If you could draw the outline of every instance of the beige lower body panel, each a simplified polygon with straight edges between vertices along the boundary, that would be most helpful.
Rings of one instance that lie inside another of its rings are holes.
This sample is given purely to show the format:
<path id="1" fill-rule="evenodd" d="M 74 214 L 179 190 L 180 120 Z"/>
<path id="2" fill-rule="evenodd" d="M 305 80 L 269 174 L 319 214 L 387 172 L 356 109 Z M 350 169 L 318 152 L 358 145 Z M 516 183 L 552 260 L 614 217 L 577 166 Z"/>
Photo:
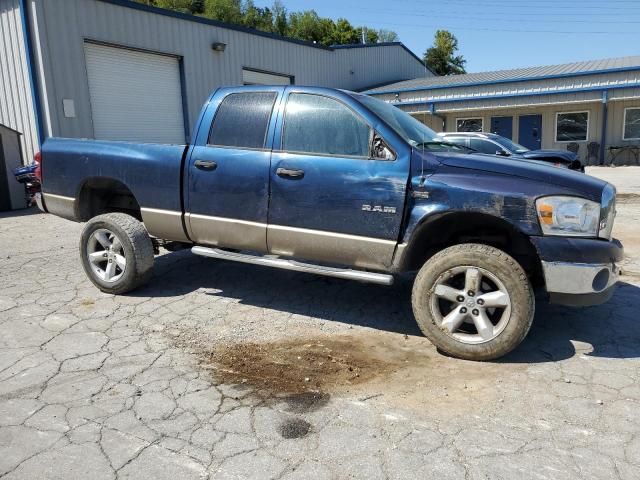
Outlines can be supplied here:
<path id="1" fill-rule="evenodd" d="M 387 271 L 391 264 L 396 245 L 395 241 L 352 235 L 299 228 L 273 225 L 269 225 L 267 229 L 269 252 L 278 255 L 327 263 L 349 265 L 358 268 Z"/>
<path id="2" fill-rule="evenodd" d="M 152 208 L 142 207 L 141 210 L 142 219 L 149 234 L 159 238 L 167 240 L 189 242 L 189 240 L 185 233 L 182 221 L 182 213 L 178 211 L 157 209 Z"/>
<path id="3" fill-rule="evenodd" d="M 267 231 L 267 225 L 262 223 L 253 222 L 236 219 L 208 216 L 188 213 L 186 216 L 190 236 L 196 243 L 243 250 L 249 250 L 264 253 L 267 249 L 266 239 Z"/>
<path id="4" fill-rule="evenodd" d="M 75 198 L 43 192 L 42 195 L 47 211 L 52 214 L 64 218 L 76 221 L 75 214 Z"/>

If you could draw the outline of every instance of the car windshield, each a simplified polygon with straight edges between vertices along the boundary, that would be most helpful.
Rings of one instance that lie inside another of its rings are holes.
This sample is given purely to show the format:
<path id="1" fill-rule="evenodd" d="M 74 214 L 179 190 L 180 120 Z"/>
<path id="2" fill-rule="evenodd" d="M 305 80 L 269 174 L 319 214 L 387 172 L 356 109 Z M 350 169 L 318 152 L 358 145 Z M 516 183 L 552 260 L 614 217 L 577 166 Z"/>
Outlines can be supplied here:
<path id="1" fill-rule="evenodd" d="M 524 153 L 530 150 L 522 145 L 516 143 L 505 137 L 498 136 L 492 139 L 509 151 L 513 153 Z"/>
<path id="2" fill-rule="evenodd" d="M 410 115 L 396 107 L 390 104 L 366 95 L 356 95 L 358 100 L 382 119 L 399 135 L 414 147 L 429 142 L 436 142 L 442 145 L 442 142 L 434 131 Z"/>

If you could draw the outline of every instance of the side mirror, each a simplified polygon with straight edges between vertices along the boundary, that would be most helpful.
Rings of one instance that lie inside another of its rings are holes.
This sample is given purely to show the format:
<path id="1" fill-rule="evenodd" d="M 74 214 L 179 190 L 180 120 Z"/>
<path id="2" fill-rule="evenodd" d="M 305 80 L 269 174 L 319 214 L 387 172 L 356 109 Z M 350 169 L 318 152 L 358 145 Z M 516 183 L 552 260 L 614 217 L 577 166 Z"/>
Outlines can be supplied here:
<path id="1" fill-rule="evenodd" d="M 372 152 L 372 158 L 382 160 L 387 160 L 391 161 L 396 159 L 394 152 L 391 149 L 386 143 L 379 135 L 375 134 L 373 139 Z"/>
<path id="2" fill-rule="evenodd" d="M 507 151 L 503 150 L 497 150 L 496 153 L 496 155 L 501 156 L 508 156 L 510 155 Z"/>

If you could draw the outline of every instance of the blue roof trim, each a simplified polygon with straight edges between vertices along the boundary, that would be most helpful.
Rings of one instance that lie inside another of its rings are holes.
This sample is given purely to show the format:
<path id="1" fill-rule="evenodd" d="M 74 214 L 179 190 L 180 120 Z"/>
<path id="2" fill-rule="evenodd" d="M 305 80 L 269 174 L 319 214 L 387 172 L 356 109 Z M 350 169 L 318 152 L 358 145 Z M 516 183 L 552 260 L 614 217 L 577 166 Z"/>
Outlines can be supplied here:
<path id="1" fill-rule="evenodd" d="M 613 86 L 591 87 L 587 87 L 572 89 L 556 90 L 544 92 L 539 91 L 526 93 L 499 94 L 495 95 L 470 96 L 455 98 L 436 99 L 395 102 L 389 102 L 393 106 L 411 105 L 425 105 L 460 102 L 467 101 L 478 101 L 506 98 L 523 97 L 551 95 L 591 92 L 602 92 L 611 90 L 615 90 L 627 88 L 636 88 L 640 87 L 640 83 Z M 593 101 L 600 101 L 599 98 Z"/>
<path id="2" fill-rule="evenodd" d="M 371 95 L 394 94 L 396 93 L 411 92 L 430 90 L 436 90 L 453 88 L 470 87 L 476 86 L 526 82 L 531 81 L 577 77 L 601 74 L 626 72 L 640 70 L 640 65 L 638 66 L 622 67 L 585 71 L 549 75 L 522 77 L 507 79 L 492 80 L 464 83 L 457 83 L 446 85 L 437 85 L 407 88 L 401 89 L 393 89 L 372 91 L 362 92 Z"/>
<path id="3" fill-rule="evenodd" d="M 40 96 L 38 80 L 35 73 L 34 64 L 34 52 L 31 31 L 31 15 L 25 0 L 19 0 L 19 7 L 27 58 L 27 66 L 34 111 L 37 137 L 41 145 L 45 141 L 42 111 L 42 105 Z"/>

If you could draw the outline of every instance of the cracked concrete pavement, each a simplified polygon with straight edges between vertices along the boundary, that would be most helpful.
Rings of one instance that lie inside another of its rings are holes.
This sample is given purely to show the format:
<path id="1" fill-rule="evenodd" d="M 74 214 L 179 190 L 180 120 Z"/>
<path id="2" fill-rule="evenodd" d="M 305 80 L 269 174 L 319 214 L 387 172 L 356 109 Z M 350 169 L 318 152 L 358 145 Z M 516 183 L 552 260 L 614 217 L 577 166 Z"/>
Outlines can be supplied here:
<path id="1" fill-rule="evenodd" d="M 0 215 L 0 477 L 10 479 L 206 478 L 211 479 L 453 478 L 480 479 L 640 479 L 640 316 L 640 276 L 626 276 L 611 303 L 581 310 L 538 303 L 533 330 L 520 349 L 499 362 L 478 364 L 443 357 L 419 334 L 409 310 L 409 282 L 388 288 L 196 258 L 187 252 L 164 253 L 157 258 L 154 281 L 134 294 L 116 297 L 98 292 L 85 277 L 78 259 L 77 244 L 81 225 L 31 211 Z M 206 353 L 221 344 L 299 342 L 303 348 L 310 339 L 342 339 L 344 344 L 380 353 L 376 361 L 392 365 L 360 383 L 323 384 L 321 393 L 306 397 L 248 383 L 224 384 L 214 366 L 206 362 Z M 639 199 L 621 206 L 620 225 L 637 215 Z M 638 222 L 621 230 L 631 243 L 638 241 Z M 632 272 L 639 258 L 626 261 Z"/>

